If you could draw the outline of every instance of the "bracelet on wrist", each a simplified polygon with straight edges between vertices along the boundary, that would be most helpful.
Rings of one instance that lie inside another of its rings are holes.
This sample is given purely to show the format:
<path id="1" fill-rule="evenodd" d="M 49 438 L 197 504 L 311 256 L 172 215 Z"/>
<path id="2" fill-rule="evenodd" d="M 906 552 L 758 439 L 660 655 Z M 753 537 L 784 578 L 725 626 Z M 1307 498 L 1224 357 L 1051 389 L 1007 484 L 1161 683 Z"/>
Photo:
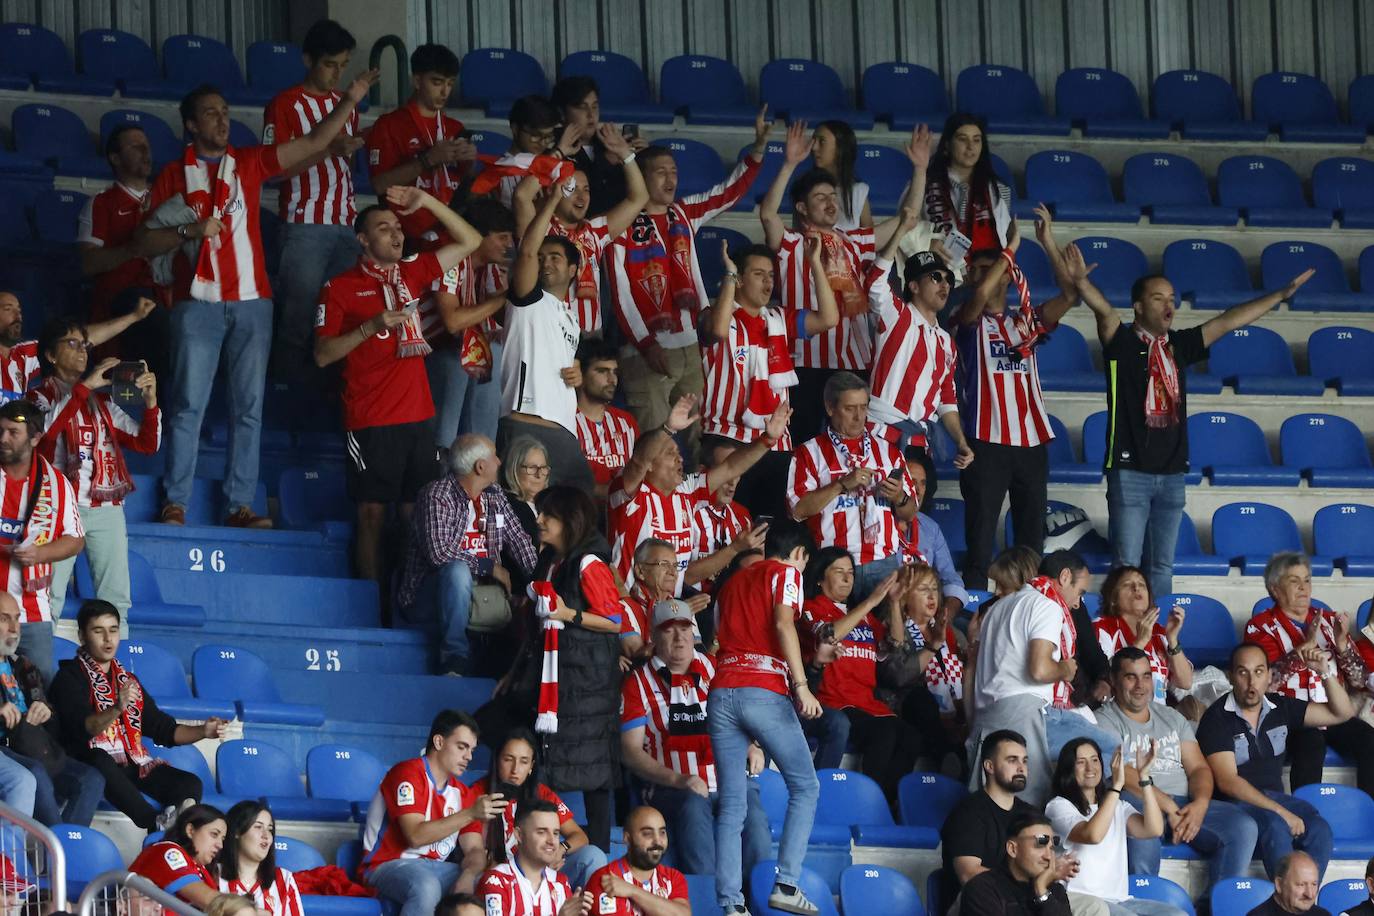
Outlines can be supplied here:
<path id="1" fill-rule="evenodd" d="M 1113 786 L 1109 786 L 1107 789 L 1108 792 L 1115 792 L 1121 795 L 1122 789 L 1119 787 Z"/>
<path id="2" fill-rule="evenodd" d="M 635 152 L 632 148 L 626 156 L 622 157 L 622 165 L 627 165 L 633 163 L 635 160 Z"/>
<path id="3" fill-rule="evenodd" d="M 1167 654 L 1171 656 L 1177 655 L 1183 653 L 1182 645 L 1177 643 L 1172 646 L 1167 647 Z"/>

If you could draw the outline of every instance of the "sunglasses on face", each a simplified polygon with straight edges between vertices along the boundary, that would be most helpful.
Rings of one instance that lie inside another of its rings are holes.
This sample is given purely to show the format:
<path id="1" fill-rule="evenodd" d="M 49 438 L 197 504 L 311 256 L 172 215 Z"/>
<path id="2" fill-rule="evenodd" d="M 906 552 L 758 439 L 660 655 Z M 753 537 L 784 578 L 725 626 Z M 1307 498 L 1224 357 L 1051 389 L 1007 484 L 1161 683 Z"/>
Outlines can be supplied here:
<path id="1" fill-rule="evenodd" d="M 1042 848 L 1052 845 L 1058 848 L 1061 844 L 1061 837 L 1056 835 L 1042 834 L 1037 834 L 1032 838 L 1036 848 Z"/>

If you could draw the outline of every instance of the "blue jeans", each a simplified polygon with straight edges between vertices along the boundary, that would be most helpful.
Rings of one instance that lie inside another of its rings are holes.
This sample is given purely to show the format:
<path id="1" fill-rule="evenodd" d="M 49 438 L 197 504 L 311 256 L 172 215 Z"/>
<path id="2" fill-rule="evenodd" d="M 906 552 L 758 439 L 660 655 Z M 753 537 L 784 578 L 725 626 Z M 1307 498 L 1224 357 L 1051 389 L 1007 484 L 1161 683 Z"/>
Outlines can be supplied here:
<path id="1" fill-rule="evenodd" d="M 1279 859 L 1290 852 L 1298 850 L 1308 853 L 1315 861 L 1319 870 L 1319 878 L 1323 876 L 1332 854 L 1333 838 L 1330 826 L 1311 804 L 1288 795 L 1271 790 L 1261 790 L 1270 799 L 1304 821 L 1305 833 L 1296 839 L 1292 837 L 1286 822 L 1276 813 L 1246 803 L 1236 802 L 1236 806 L 1253 819 L 1258 827 L 1258 850 L 1267 875 L 1272 879 Z"/>
<path id="2" fill-rule="evenodd" d="M 716 793 L 707 798 L 689 790 L 655 786 L 648 799 L 662 813 L 668 826 L 670 841 L 668 852 L 674 867 L 685 874 L 711 875 L 716 873 L 716 839 L 714 831 L 715 818 L 720 796 Z M 742 850 L 742 875 L 749 875 L 755 864 L 771 856 L 771 836 L 756 777 L 748 780 L 746 811 L 742 840 L 731 841 L 731 847 L 740 846 Z"/>
<path id="3" fill-rule="evenodd" d="M 1155 597 L 1173 593 L 1172 574 L 1178 531 L 1186 500 L 1184 474 L 1153 474 L 1129 470 L 1109 470 L 1106 475 L 1110 541 L 1114 546 L 1113 566 L 1131 565 L 1140 567 L 1148 578 Z"/>
<path id="4" fill-rule="evenodd" d="M 1104 766 L 1110 766 L 1110 760 L 1121 743 L 1120 736 L 1100 728 L 1073 711 L 1047 706 L 1043 711 L 1045 723 L 1049 766 L 1053 771 L 1063 747 L 1075 738 L 1083 737 L 1093 739 L 1098 745 Z"/>
<path id="5" fill-rule="evenodd" d="M 396 859 L 381 864 L 367 874 L 367 883 L 375 889 L 380 897 L 394 902 L 400 906 L 400 916 L 433 916 L 438 902 L 451 888 L 461 874 L 461 863 L 423 859 Z"/>
<path id="6" fill-rule="evenodd" d="M 326 281 L 355 265 L 361 250 L 351 226 L 341 225 L 286 223 L 281 228 L 281 266 L 275 279 L 277 310 L 275 345 L 279 356 L 279 364 L 284 368 L 299 360 L 313 370 L 314 327 L 320 291 Z"/>
<path id="7" fill-rule="evenodd" d="M 855 567 L 853 588 L 849 600 L 849 606 L 853 607 L 865 600 L 872 591 L 886 576 L 899 569 L 902 564 L 902 557 L 899 552 L 884 558 Z"/>
<path id="8" fill-rule="evenodd" d="M 816 719 L 802 721 L 803 733 L 809 738 L 817 739 L 817 746 L 814 756 L 814 766 L 816 770 L 839 768 L 848 744 L 850 729 L 850 720 L 842 709 L 823 707 L 822 716 Z"/>
<path id="9" fill-rule="evenodd" d="M 607 864 L 608 860 L 606 853 L 596 846 L 589 843 L 567 855 L 560 871 L 566 878 L 573 889 L 584 887 L 591 875 Z"/>
<path id="10" fill-rule="evenodd" d="M 8 748 L 0 748 L 0 753 L 22 766 L 35 778 L 36 786 L 33 816 L 42 824 L 51 827 L 59 823 L 89 826 L 104 793 L 105 779 L 97 770 L 69 757 L 65 759 L 62 771 L 53 779 L 41 762 L 17 753 Z"/>
<path id="11" fill-rule="evenodd" d="M 36 797 L 36 779 L 24 765 L 4 754 L 0 754 L 0 800 L 27 816 L 33 816 Z"/>
<path id="12" fill-rule="evenodd" d="M 232 302 L 179 301 L 170 315 L 173 340 L 171 384 L 167 388 L 167 455 L 164 482 L 166 502 L 186 507 L 191 495 L 203 419 L 221 359 L 225 363 L 229 424 L 228 462 L 224 484 L 225 510 L 229 513 L 252 504 L 258 479 L 264 388 L 272 334 L 272 301 L 265 298 Z"/>
<path id="13" fill-rule="evenodd" d="M 1213 798 L 1210 802 L 1198 833 L 1188 846 L 1208 858 L 1209 886 L 1213 886 L 1221 879 L 1247 874 L 1258 838 L 1258 826 L 1237 805 Z M 1163 838 L 1137 839 L 1127 837 L 1129 874 L 1154 876 L 1159 874 Z M 1181 795 L 1172 797 L 1180 806 L 1188 804 L 1190 798 Z M 1128 795 L 1124 796 L 1139 810 L 1143 809 L 1138 798 Z M 1165 835 L 1170 836 L 1171 830 L 1166 818 Z"/>
<path id="14" fill-rule="evenodd" d="M 500 367 L 503 345 L 493 342 L 491 346 L 493 362 L 492 379 L 480 383 L 463 370 L 457 348 L 436 350 L 425 359 L 436 412 L 435 434 L 437 447 L 448 449 L 459 434 L 477 433 L 494 440 L 501 411 L 500 396 Z"/>
<path id="15" fill-rule="evenodd" d="M 45 685 L 50 683 L 55 673 L 53 642 L 54 638 L 54 624 L 50 622 L 35 621 L 22 623 L 20 629 L 20 640 L 17 652 L 27 659 L 42 673 Z"/>
<path id="16" fill-rule="evenodd" d="M 789 792 L 778 856 L 777 883 L 797 885 L 813 824 L 819 788 L 809 748 L 790 698 L 762 688 L 740 688 L 717 688 L 710 691 L 708 724 L 716 763 L 719 799 L 715 832 L 717 901 L 723 908 L 744 903 L 740 839 L 745 825 L 748 792 L 747 753 L 750 742 L 756 739 L 781 772 Z"/>
<path id="17" fill-rule="evenodd" d="M 434 570 L 424 577 L 413 604 L 401 611 L 407 622 L 437 635 L 440 670 L 447 668 L 463 673 L 468 665 L 470 652 L 467 632 L 474 581 L 470 567 L 460 558 Z"/>

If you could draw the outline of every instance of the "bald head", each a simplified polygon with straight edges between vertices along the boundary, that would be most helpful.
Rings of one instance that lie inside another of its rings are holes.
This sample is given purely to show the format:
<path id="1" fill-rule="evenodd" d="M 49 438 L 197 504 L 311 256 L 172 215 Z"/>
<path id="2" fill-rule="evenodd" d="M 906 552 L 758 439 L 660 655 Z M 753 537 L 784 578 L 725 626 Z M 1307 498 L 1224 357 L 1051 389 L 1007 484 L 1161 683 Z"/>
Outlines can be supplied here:
<path id="1" fill-rule="evenodd" d="M 627 848 L 627 858 L 632 868 L 648 872 L 657 867 L 667 849 L 668 837 L 665 820 L 658 810 L 650 806 L 640 806 L 631 811 L 625 820 L 624 837 Z"/>
<path id="2" fill-rule="evenodd" d="M 1310 911 L 1317 901 L 1320 880 L 1318 866 L 1312 857 L 1306 853 L 1295 851 L 1283 857 L 1276 865 L 1274 877 L 1276 899 L 1289 913 L 1302 913 Z"/>

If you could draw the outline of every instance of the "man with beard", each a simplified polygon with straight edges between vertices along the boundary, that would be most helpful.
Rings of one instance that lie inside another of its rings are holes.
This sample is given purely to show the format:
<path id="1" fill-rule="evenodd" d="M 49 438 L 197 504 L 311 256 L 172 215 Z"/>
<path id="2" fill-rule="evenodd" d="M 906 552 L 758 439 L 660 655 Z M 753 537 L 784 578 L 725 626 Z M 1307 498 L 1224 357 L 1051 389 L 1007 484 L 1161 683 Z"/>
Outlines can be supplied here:
<path id="1" fill-rule="evenodd" d="M 493 794 L 508 800 L 503 814 L 486 824 L 474 823 L 464 828 L 458 836 L 464 870 L 457 883 L 459 889 L 466 889 L 486 868 L 514 859 L 518 842 L 519 813 L 531 805 L 547 803 L 557 815 L 561 854 L 550 866 L 568 877 L 573 887 L 584 887 L 588 876 L 606 863 L 605 852 L 591 845 L 584 830 L 574 821 L 571 809 L 535 775 L 536 737 L 522 727 L 509 733 L 496 754 L 494 777 L 483 777 L 471 787 L 480 795 Z"/>
<path id="2" fill-rule="evenodd" d="M 599 338 L 587 337 L 578 346 L 577 358 L 582 369 L 582 384 L 576 389 L 577 397 L 576 434 L 596 481 L 594 497 L 598 504 L 604 504 L 609 483 L 625 466 L 633 452 L 639 433 L 638 424 L 630 413 L 611 404 L 617 390 L 619 365 L 616 348 Z"/>
<path id="3" fill-rule="evenodd" d="M 641 806 L 631 811 L 625 820 L 624 839 L 627 849 L 626 856 L 605 866 L 593 875 L 587 889 L 596 896 L 597 916 L 690 916 L 689 892 L 685 876 L 677 870 L 660 864 L 668 845 L 668 830 L 662 814 L 653 807 Z"/>
<path id="4" fill-rule="evenodd" d="M 510 861 L 494 866 L 483 873 L 476 894 L 484 899 L 486 913 L 504 916 L 587 916 L 591 911 L 593 895 L 578 887 L 576 893 L 571 889 L 567 879 L 554 869 L 565 856 L 560 842 L 559 811 L 551 802 L 536 800 L 525 804 L 514 820 L 515 851 Z"/>

